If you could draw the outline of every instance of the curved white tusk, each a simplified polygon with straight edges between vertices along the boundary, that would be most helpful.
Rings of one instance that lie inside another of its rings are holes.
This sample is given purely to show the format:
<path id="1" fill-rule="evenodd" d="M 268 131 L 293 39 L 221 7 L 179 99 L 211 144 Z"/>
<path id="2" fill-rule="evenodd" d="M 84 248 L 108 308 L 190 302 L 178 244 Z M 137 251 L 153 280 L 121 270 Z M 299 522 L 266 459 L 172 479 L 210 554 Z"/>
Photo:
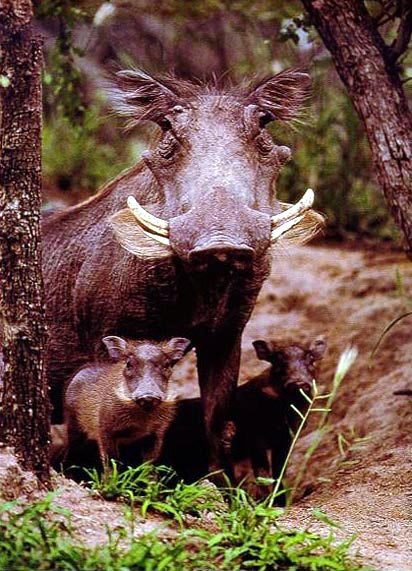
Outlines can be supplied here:
<path id="1" fill-rule="evenodd" d="M 279 239 L 282 235 L 288 231 L 294 226 L 300 222 L 304 217 L 303 215 L 299 215 L 293 219 L 286 222 L 285 222 L 276 228 L 271 231 L 271 241 L 272 243 Z"/>
<path id="2" fill-rule="evenodd" d="M 281 229 L 283 224 L 293 221 L 298 217 L 301 217 L 295 223 L 287 227 L 288 229 L 295 225 L 301 219 L 303 214 L 312 207 L 314 200 L 314 194 L 313 190 L 308 188 L 302 198 L 294 205 L 289 208 L 285 211 L 271 217 L 272 229 L 273 231 L 278 228 Z"/>
<path id="3" fill-rule="evenodd" d="M 140 227 L 140 230 L 148 237 L 164 245 L 169 246 L 170 246 L 170 242 L 169 238 L 150 232 L 142 227 Z"/>
<path id="4" fill-rule="evenodd" d="M 156 217 L 145 210 L 137 201 L 133 196 L 129 196 L 127 200 L 127 205 L 135 217 L 139 224 L 151 237 L 155 238 L 154 234 L 163 237 L 168 238 L 169 234 L 169 223 L 162 219 Z"/>

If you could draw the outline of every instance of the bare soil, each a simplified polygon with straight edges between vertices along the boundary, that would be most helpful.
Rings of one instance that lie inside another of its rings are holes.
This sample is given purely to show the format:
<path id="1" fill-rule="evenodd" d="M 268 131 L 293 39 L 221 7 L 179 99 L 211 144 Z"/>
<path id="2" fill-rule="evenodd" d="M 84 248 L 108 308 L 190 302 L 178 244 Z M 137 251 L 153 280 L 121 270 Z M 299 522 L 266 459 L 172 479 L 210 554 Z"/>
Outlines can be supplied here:
<path id="1" fill-rule="evenodd" d="M 241 375 L 241 381 L 261 371 L 266 366 L 256 359 L 251 342 L 256 339 L 310 340 L 322 335 L 329 345 L 318 380 L 320 392 L 328 392 L 340 354 L 351 343 L 360 351 L 357 360 L 342 384 L 329 419 L 330 429 L 308 465 L 297 499 L 283 519 L 285 525 L 328 533 L 330 528 L 313 516 L 313 508 L 319 508 L 341 526 L 335 531 L 340 539 L 358 533 L 353 549 L 359 551 L 364 562 L 384 571 L 412 571 L 412 396 L 394 396 L 393 391 L 412 387 L 412 316 L 401 320 L 384 338 L 373 359 L 369 356 L 383 329 L 391 320 L 412 308 L 412 266 L 402 253 L 332 247 L 308 246 L 303 248 L 275 251 L 271 278 L 266 282 L 244 336 Z M 60 492 L 56 502 L 71 509 L 75 526 L 81 537 L 92 545 L 106 540 L 106 525 L 113 527 L 124 525 L 122 506 L 94 498 L 82 487 L 59 477 Z M 191 356 L 175 371 L 175 391 L 187 397 L 197 394 L 195 357 Z M 291 483 L 314 434 L 315 421 L 313 417 L 293 456 L 288 474 Z M 160 517 L 150 516 L 147 520 L 137 519 L 135 533 L 141 534 L 164 522 Z M 20 483 L 12 496 L 30 492 Z M 0 470 L 0 484 L 4 491 L 6 474 Z M 347 440 L 343 451 L 338 448 L 338 438 Z"/>

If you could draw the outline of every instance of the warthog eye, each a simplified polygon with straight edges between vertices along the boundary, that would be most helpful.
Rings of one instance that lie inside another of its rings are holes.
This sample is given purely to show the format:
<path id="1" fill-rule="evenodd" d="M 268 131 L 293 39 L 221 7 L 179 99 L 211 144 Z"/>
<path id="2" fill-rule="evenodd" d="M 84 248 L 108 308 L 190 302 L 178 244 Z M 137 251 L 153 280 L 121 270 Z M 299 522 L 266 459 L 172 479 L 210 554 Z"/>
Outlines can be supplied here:
<path id="1" fill-rule="evenodd" d="M 264 128 L 266 125 L 274 120 L 274 118 L 272 114 L 268 112 L 261 112 L 259 115 L 259 124 L 260 128 Z"/>
<path id="2" fill-rule="evenodd" d="M 126 369 L 130 371 L 132 367 L 132 363 L 130 359 L 127 360 L 125 365 Z"/>
<path id="3" fill-rule="evenodd" d="M 170 121 L 166 117 L 161 119 L 158 122 L 159 125 L 163 131 L 167 131 L 172 128 L 170 127 L 172 126 Z"/>

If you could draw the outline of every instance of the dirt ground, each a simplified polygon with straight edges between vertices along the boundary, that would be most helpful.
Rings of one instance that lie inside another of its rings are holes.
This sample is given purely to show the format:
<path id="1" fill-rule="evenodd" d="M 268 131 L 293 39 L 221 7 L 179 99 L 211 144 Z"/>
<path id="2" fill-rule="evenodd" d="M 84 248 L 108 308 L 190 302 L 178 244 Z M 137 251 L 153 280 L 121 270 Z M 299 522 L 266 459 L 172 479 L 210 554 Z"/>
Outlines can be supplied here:
<path id="1" fill-rule="evenodd" d="M 355 532 L 360 536 L 355 544 L 368 562 L 385 571 L 412 571 L 412 397 L 392 395 L 395 390 L 412 388 L 412 316 L 399 322 L 384 339 L 372 360 L 370 354 L 384 327 L 393 319 L 412 308 L 412 267 L 402 254 L 319 247 L 305 247 L 275 259 L 271 278 L 264 288 L 259 305 L 245 335 L 246 349 L 255 336 L 282 338 L 324 336 L 329 348 L 318 380 L 322 392 L 328 391 L 340 353 L 351 343 L 360 351 L 357 360 L 342 384 L 330 418 L 332 428 L 311 460 L 303 482 L 303 492 L 307 495 L 293 506 L 287 520 L 295 526 L 308 526 L 319 531 L 323 527 L 311 517 L 312 508 L 319 507 L 331 518 L 340 523 L 343 536 Z M 313 436 L 310 432 L 300 442 L 289 472 L 290 482 Z M 338 434 L 343 435 L 352 445 L 342 457 L 338 450 Z"/>
<path id="2" fill-rule="evenodd" d="M 412 396 L 394 396 L 394 390 L 412 388 L 412 316 L 402 320 L 385 337 L 373 359 L 370 354 L 383 329 L 391 320 L 412 308 L 412 264 L 400 253 L 342 247 L 308 246 L 302 248 L 275 251 L 271 277 L 264 286 L 256 308 L 244 334 L 241 379 L 245 380 L 266 366 L 257 360 L 251 342 L 256 339 L 295 340 L 311 340 L 321 335 L 329 345 L 318 379 L 320 392 L 328 392 L 339 356 L 349 344 L 356 346 L 359 352 L 358 358 L 342 384 L 329 419 L 331 428 L 308 465 L 297 500 L 283 520 L 286 525 L 327 533 L 329 529 L 312 515 L 313 508 L 319 508 L 341 526 L 336 533 L 341 539 L 357 532 L 354 550 L 359 550 L 365 563 L 385 571 L 412 571 Z M 105 524 L 122 525 L 123 507 L 89 497 L 87 492 L 75 484 L 61 480 L 61 491 L 58 502 L 72 510 L 75 527 L 90 544 L 105 540 Z M 175 392 L 190 397 L 197 393 L 194 355 L 175 370 Z M 314 435 L 310 424 L 294 453 L 288 472 L 288 481 L 292 482 L 303 455 Z M 161 523 L 161 518 L 151 517 L 147 521 L 139 520 L 136 527 L 137 533 L 142 533 Z M 339 450 L 338 441 L 345 437 L 344 450 Z"/>

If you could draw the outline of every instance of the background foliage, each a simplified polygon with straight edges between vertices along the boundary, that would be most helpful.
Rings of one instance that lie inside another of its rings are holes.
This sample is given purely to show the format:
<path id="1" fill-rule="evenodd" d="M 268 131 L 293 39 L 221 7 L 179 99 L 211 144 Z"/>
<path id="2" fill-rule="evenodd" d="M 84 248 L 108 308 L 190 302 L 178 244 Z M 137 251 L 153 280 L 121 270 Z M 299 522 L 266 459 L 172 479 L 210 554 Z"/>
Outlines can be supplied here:
<path id="1" fill-rule="evenodd" d="M 364 236 L 391 239 L 397 236 L 372 172 L 368 145 L 350 101 L 334 70 L 330 58 L 304 14 L 300 1 L 266 0 L 193 0 L 159 0 L 155 3 L 145 0 L 84 1 L 73 3 L 63 0 L 46 0 L 40 4 L 37 15 L 38 23 L 47 39 L 46 44 L 44 154 L 45 202 L 58 200 L 73 203 L 95 192 L 97 187 L 137 160 L 152 131 L 146 125 L 126 135 L 117 119 L 112 117 L 102 94 L 103 77 L 112 71 L 127 66 L 135 66 L 150 71 L 173 71 L 180 76 L 205 78 L 228 76 L 236 81 L 244 77 L 273 73 L 291 65 L 309 69 L 313 79 L 313 96 L 302 121 L 291 126 L 272 126 L 273 137 L 293 148 L 293 159 L 284 169 L 277 188 L 281 199 L 291 202 L 309 185 L 317 192 L 317 208 L 328 216 L 328 236 L 339 238 Z M 405 79 L 412 77 L 412 65 L 410 55 L 400 61 Z M 377 13 L 382 2 L 372 0 L 367 3 L 372 14 Z M 383 32 L 390 38 L 395 22 L 388 22 Z"/>

